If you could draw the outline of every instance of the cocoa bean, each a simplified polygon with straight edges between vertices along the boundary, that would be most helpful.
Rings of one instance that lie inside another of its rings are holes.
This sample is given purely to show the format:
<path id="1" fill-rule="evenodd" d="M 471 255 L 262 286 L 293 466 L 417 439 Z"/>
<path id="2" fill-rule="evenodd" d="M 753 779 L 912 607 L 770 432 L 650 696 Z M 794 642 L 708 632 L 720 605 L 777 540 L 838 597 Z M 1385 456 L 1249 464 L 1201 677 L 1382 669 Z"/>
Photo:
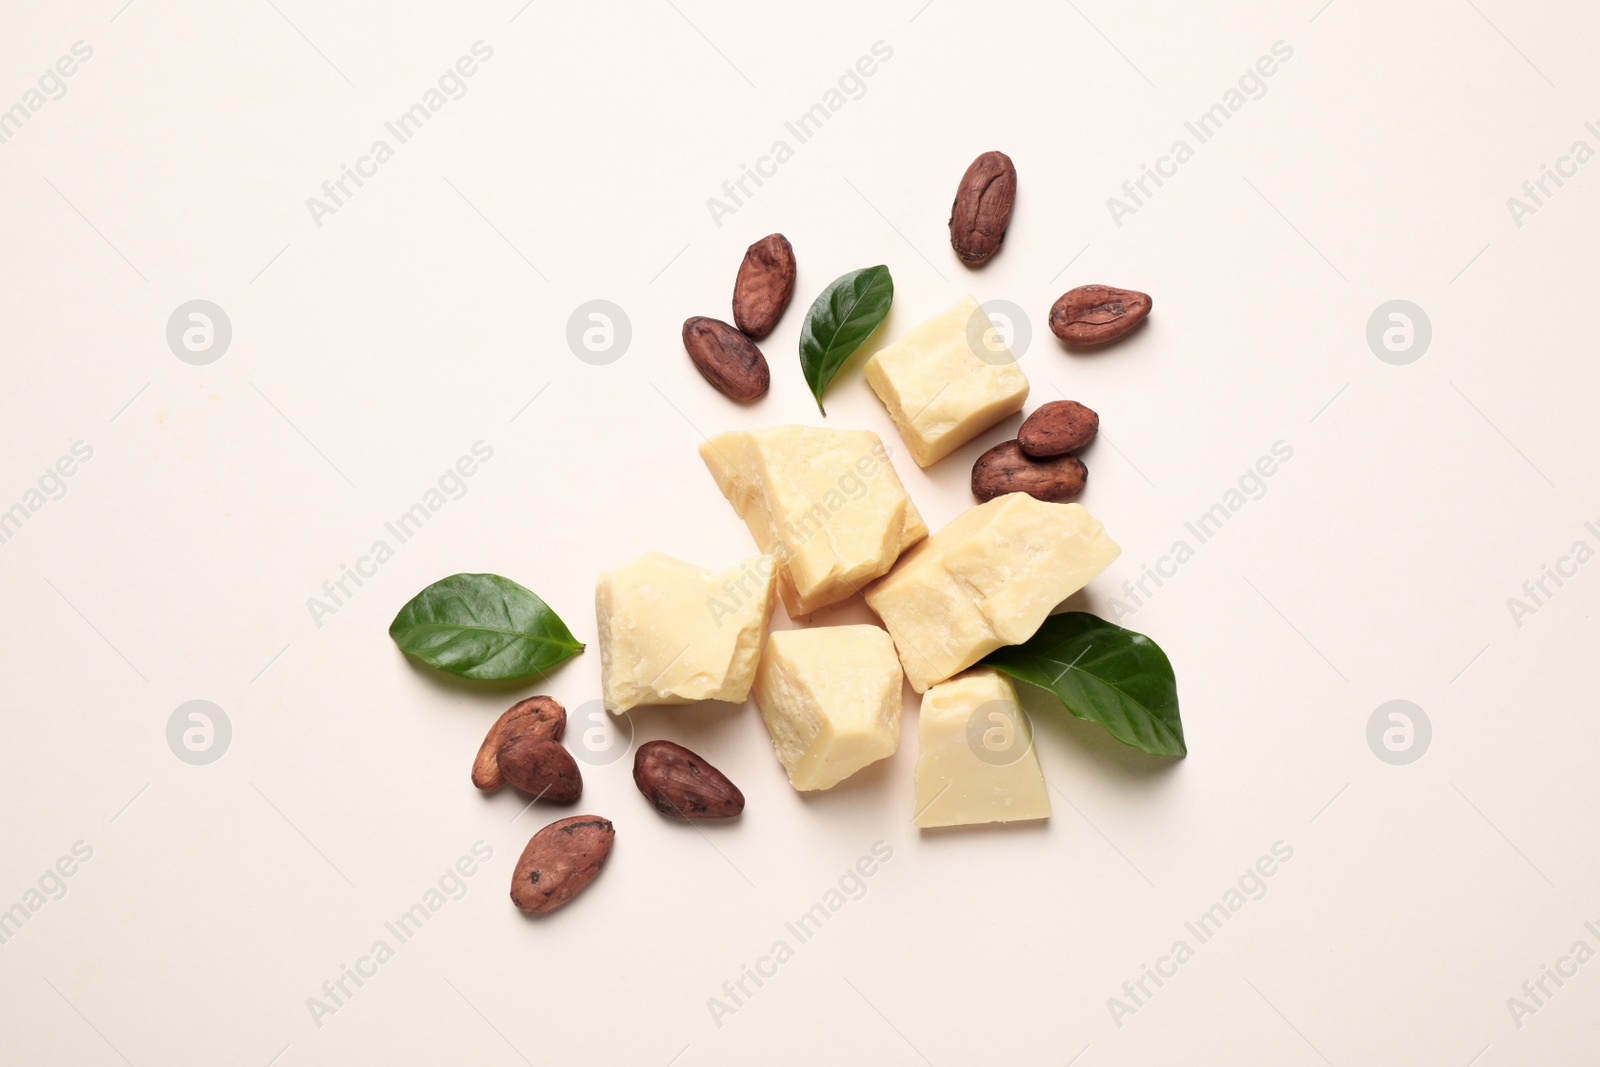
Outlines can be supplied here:
<path id="1" fill-rule="evenodd" d="M 471 774 L 473 785 L 486 792 L 492 792 L 504 785 L 504 778 L 499 770 L 496 757 L 499 749 L 512 738 L 526 735 L 556 741 L 562 737 L 566 721 L 566 712 L 560 703 L 546 696 L 534 696 L 518 702 L 499 717 L 489 730 L 475 758 Z"/>
<path id="2" fill-rule="evenodd" d="M 743 794 L 727 777 L 691 750 L 663 739 L 642 744 L 636 752 L 634 779 L 640 791 L 662 815 L 679 819 L 718 819 L 735 817 L 742 812 L 745 803 Z"/>
<path id="3" fill-rule="evenodd" d="M 686 320 L 682 329 L 682 341 L 693 363 L 707 381 L 720 392 L 732 399 L 743 402 L 755 400 L 766 393 L 770 384 L 770 372 L 767 362 L 757 346 L 731 325 L 708 317 L 698 316 Z"/>
<path id="4" fill-rule="evenodd" d="M 558 742 L 531 736 L 520 736 L 509 741 L 497 751 L 497 764 L 506 781 L 518 789 L 539 799 L 555 803 L 573 803 L 582 794 L 582 776 L 571 754 Z"/>
<path id="5" fill-rule="evenodd" d="M 1022 451 L 1017 441 L 1011 440 L 996 446 L 979 457 L 972 470 L 971 486 L 974 496 L 982 503 L 1011 492 L 1024 492 L 1040 500 L 1051 502 L 1063 502 L 1076 497 L 1084 489 L 1087 473 L 1084 465 L 1076 456 L 1064 455 L 1046 459 L 1033 459 Z"/>
<path id="6" fill-rule="evenodd" d="M 608 820 L 594 815 L 579 815 L 554 822 L 534 834 L 522 852 L 515 867 L 510 894 L 515 905 L 525 912 L 540 914 L 554 910 L 569 901 L 595 878 L 611 851 L 615 836 L 613 824 Z"/>
<path id="7" fill-rule="evenodd" d="M 1046 403 L 1027 417 L 1018 430 L 1017 441 L 1022 451 L 1033 458 L 1046 458 L 1079 451 L 1091 443 L 1097 433 L 1100 418 L 1094 411 L 1074 401 L 1063 400 Z"/>
<path id="8" fill-rule="evenodd" d="M 1050 310 L 1050 328 L 1061 340 L 1071 345 L 1090 346 L 1106 343 L 1127 333 L 1147 317 L 1153 306 L 1151 296 L 1140 292 L 1101 285 L 1084 285 L 1068 291 L 1057 300 Z"/>
<path id="9" fill-rule="evenodd" d="M 748 248 L 737 274 L 732 305 L 735 325 L 748 337 L 759 340 L 771 332 L 789 303 L 794 291 L 797 271 L 794 253 L 790 242 L 780 233 L 765 237 Z"/>
<path id="10" fill-rule="evenodd" d="M 1017 174 L 1011 159 L 999 151 L 989 151 L 977 157 L 963 175 L 952 207 L 949 227 L 952 246 L 961 260 L 970 265 L 982 264 L 998 251 L 1004 239 L 1014 205 L 1017 187 Z"/>

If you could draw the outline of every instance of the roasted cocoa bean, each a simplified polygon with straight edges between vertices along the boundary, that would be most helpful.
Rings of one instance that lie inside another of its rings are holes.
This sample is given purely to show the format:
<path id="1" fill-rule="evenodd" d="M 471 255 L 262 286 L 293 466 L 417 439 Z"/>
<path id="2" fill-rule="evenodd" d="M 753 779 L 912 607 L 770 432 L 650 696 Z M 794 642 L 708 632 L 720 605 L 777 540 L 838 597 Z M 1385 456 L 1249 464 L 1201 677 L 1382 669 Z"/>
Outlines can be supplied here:
<path id="1" fill-rule="evenodd" d="M 644 743 L 637 749 L 633 776 L 639 790 L 662 815 L 678 819 L 723 819 L 740 815 L 745 803 L 743 794 L 727 777 L 691 750 L 663 739 Z"/>
<path id="2" fill-rule="evenodd" d="M 734 290 L 732 306 L 735 325 L 748 337 L 759 340 L 771 332 L 784 312 L 793 294 L 797 272 L 795 256 L 790 242 L 781 234 L 771 234 L 748 247 L 738 272 Z"/>
<path id="3" fill-rule="evenodd" d="M 515 736 L 531 736 L 556 742 L 562 737 L 566 721 L 566 712 L 560 703 L 546 696 L 534 696 L 518 702 L 499 717 L 489 730 L 475 758 L 471 774 L 473 785 L 486 792 L 492 792 L 504 785 L 504 778 L 499 770 L 496 756 L 500 748 Z"/>
<path id="4" fill-rule="evenodd" d="M 1000 250 L 1012 214 L 1017 188 L 1017 174 L 1011 159 L 1002 152 L 990 151 L 978 156 L 968 167 L 962 178 L 952 207 L 949 225 L 951 243 L 959 258 L 968 265 L 980 265 Z"/>
<path id="5" fill-rule="evenodd" d="M 1145 293 L 1101 285 L 1084 285 L 1068 291 L 1057 300 L 1050 310 L 1050 329 L 1063 341 L 1071 345 L 1090 346 L 1106 343 L 1130 331 L 1148 316 L 1153 306 L 1151 297 Z"/>
<path id="6" fill-rule="evenodd" d="M 686 320 L 682 329 L 682 341 L 693 363 L 707 381 L 729 398 L 743 402 L 755 400 L 766 393 L 770 384 L 770 370 L 764 357 L 755 344 L 731 325 L 709 317 L 697 316 Z"/>
<path id="7" fill-rule="evenodd" d="M 1098 413 L 1075 401 L 1062 400 L 1046 403 L 1027 417 L 1018 430 L 1017 441 L 1023 453 L 1035 458 L 1046 458 L 1079 451 L 1091 443 L 1097 433 L 1099 422 Z"/>
<path id="8" fill-rule="evenodd" d="M 982 503 L 1011 492 L 1025 492 L 1037 499 L 1049 502 L 1063 502 L 1080 495 L 1085 485 L 1087 473 L 1085 466 L 1076 456 L 1064 455 L 1046 459 L 1035 459 L 1025 454 L 1014 439 L 996 446 L 979 457 L 972 470 L 971 486 L 974 496 Z"/>
<path id="9" fill-rule="evenodd" d="M 554 910 L 569 901 L 595 878 L 611 851 L 615 836 L 612 821 L 592 815 L 579 815 L 554 822 L 534 834 L 522 852 L 514 871 L 510 894 L 515 906 L 526 912 L 540 914 Z"/>
<path id="10" fill-rule="evenodd" d="M 497 763 L 506 781 L 523 792 L 552 803 L 572 803 L 582 795 L 582 776 L 572 755 L 558 742 L 530 736 L 520 736 L 509 741 L 497 752 Z"/>

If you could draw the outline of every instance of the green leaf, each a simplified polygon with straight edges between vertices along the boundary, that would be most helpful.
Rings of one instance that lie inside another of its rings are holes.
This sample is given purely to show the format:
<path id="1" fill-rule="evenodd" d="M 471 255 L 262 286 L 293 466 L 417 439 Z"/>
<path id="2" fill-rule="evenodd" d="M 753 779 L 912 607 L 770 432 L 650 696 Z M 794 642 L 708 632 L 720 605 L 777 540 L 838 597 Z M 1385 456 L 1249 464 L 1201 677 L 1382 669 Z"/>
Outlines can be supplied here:
<path id="1" fill-rule="evenodd" d="M 1165 653 L 1149 637 L 1120 627 L 1089 613 L 1068 612 L 1050 616 L 1035 635 L 1022 644 L 1000 648 L 984 659 L 983 664 L 1054 693 L 1073 716 L 1102 725 L 1119 741 L 1156 755 L 1185 757 L 1187 750 L 1180 721 L 1174 671 Z"/>
<path id="2" fill-rule="evenodd" d="M 402 651 L 444 672 L 476 680 L 507 680 L 540 674 L 583 650 L 585 646 L 576 640 L 559 617 L 536 594 L 516 583 L 498 575 L 459 573 L 426 587 L 400 610 L 388 631 Z"/>
<path id="3" fill-rule="evenodd" d="M 805 378 L 823 415 L 822 394 L 842 364 L 867 340 L 887 316 L 893 297 L 893 282 L 887 265 L 879 265 L 850 272 L 835 280 L 818 296 L 807 313 L 799 344 L 800 361 Z"/>

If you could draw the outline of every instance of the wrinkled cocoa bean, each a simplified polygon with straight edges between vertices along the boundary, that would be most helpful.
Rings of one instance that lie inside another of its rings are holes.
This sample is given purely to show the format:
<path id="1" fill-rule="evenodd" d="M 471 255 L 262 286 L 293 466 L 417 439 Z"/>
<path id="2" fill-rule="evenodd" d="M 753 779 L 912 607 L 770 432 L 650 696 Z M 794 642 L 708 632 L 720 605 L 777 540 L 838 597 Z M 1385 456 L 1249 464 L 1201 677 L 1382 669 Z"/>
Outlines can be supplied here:
<path id="1" fill-rule="evenodd" d="M 953 204 L 949 224 L 951 243 L 959 258 L 969 265 L 983 264 L 999 250 L 1008 227 L 1016 196 L 1017 178 L 1015 167 L 1009 157 L 999 151 L 989 151 L 976 158 L 963 175 Z"/>
<path id="2" fill-rule="evenodd" d="M 526 912 L 540 914 L 554 910 L 569 901 L 595 878 L 611 851 L 615 836 L 612 821 L 592 815 L 579 815 L 554 822 L 533 835 L 519 858 L 514 871 L 510 894 L 515 906 Z"/>
<path id="3" fill-rule="evenodd" d="M 770 370 L 764 357 L 755 344 L 731 325 L 708 317 L 698 316 L 686 320 L 682 329 L 683 344 L 695 366 L 709 383 L 729 398 L 742 402 L 755 400 L 766 393 L 770 384 Z"/>
<path id="4" fill-rule="evenodd" d="M 1074 401 L 1063 400 L 1046 403 L 1026 418 L 1018 430 L 1017 441 L 1022 451 L 1033 458 L 1046 458 L 1079 451 L 1091 443 L 1098 431 L 1099 418 L 1096 412 Z"/>
<path id="5" fill-rule="evenodd" d="M 1017 441 L 1011 440 L 996 446 L 979 457 L 972 470 L 971 486 L 974 496 L 982 503 L 1011 492 L 1024 492 L 1040 500 L 1051 502 L 1064 502 L 1079 495 L 1085 486 L 1087 474 L 1085 466 L 1076 456 L 1064 455 L 1046 459 L 1034 459 L 1023 453 Z"/>
<path id="6" fill-rule="evenodd" d="M 642 744 L 637 750 L 633 775 L 639 790 L 662 815 L 679 819 L 718 819 L 735 817 L 742 812 L 745 803 L 743 794 L 727 777 L 691 750 L 663 739 Z"/>
<path id="7" fill-rule="evenodd" d="M 771 332 L 787 307 L 793 294 L 797 271 L 795 256 L 790 242 L 781 234 L 772 234 L 753 244 L 748 248 L 737 274 L 732 305 L 735 325 L 750 338 L 759 340 Z"/>
<path id="8" fill-rule="evenodd" d="M 1086 285 L 1068 291 L 1057 300 L 1050 310 L 1050 329 L 1063 341 L 1071 345 L 1088 346 L 1103 344 L 1119 337 L 1131 330 L 1148 316 L 1153 306 L 1150 295 L 1135 291 L 1100 285 Z"/>
<path id="9" fill-rule="evenodd" d="M 471 774 L 473 785 L 486 792 L 492 792 L 504 785 L 504 778 L 499 770 L 496 756 L 500 748 L 513 738 L 526 735 L 557 742 L 562 737 L 566 721 L 566 712 L 560 703 L 546 696 L 535 696 L 518 702 L 499 717 L 489 730 L 475 758 Z"/>
<path id="10" fill-rule="evenodd" d="M 520 736 L 512 739 L 498 750 L 497 763 L 506 781 L 523 792 L 552 803 L 573 803 L 582 794 L 582 776 L 572 755 L 558 742 L 530 736 Z"/>

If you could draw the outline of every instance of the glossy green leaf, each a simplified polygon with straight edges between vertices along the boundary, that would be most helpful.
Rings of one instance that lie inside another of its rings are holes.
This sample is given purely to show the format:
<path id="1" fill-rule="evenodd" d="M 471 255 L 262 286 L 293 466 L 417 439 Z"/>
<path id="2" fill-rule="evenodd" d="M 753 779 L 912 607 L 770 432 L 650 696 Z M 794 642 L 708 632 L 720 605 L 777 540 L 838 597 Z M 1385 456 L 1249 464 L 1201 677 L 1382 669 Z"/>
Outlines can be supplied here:
<path id="1" fill-rule="evenodd" d="M 847 273 L 834 281 L 814 301 L 804 321 L 799 345 L 800 361 L 805 378 L 823 414 L 822 395 L 837 371 L 886 318 L 893 299 L 893 281 L 887 266 L 879 265 Z"/>
<path id="2" fill-rule="evenodd" d="M 1000 648 L 984 659 L 983 664 L 1054 693 L 1073 716 L 1103 725 L 1117 740 L 1156 755 L 1185 756 L 1187 751 L 1180 719 L 1174 671 L 1166 655 L 1151 639 L 1087 613 L 1069 612 L 1050 616 L 1034 636 L 1022 644 Z"/>
<path id="3" fill-rule="evenodd" d="M 401 609 L 390 626 L 389 634 L 404 652 L 440 670 L 466 678 L 485 680 L 519 679 L 544 672 L 585 649 L 551 608 L 537 594 L 497 574 L 456 574 L 429 585 Z"/>

